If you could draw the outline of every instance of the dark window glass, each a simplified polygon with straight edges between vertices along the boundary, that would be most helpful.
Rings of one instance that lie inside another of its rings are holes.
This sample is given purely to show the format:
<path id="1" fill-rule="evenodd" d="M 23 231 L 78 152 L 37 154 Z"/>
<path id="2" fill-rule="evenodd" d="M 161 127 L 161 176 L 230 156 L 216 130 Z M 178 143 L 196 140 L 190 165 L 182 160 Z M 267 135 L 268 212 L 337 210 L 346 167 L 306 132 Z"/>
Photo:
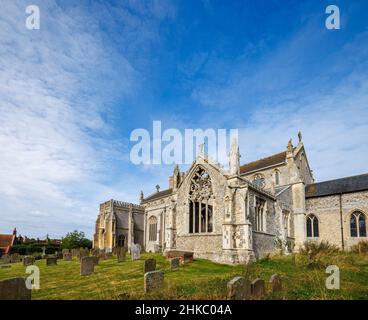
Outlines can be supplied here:
<path id="1" fill-rule="evenodd" d="M 362 237 L 366 237 L 366 220 L 364 214 L 360 213 L 359 218 L 359 236 Z"/>
<path id="2" fill-rule="evenodd" d="M 212 232 L 213 230 L 213 221 L 212 223 L 213 218 L 212 207 L 211 205 L 208 205 L 208 232 Z"/>
<path id="3" fill-rule="evenodd" d="M 318 220 L 316 216 L 314 216 L 313 219 L 313 237 L 319 237 L 319 229 Z"/>
<path id="4" fill-rule="evenodd" d="M 312 237 L 312 222 L 310 217 L 307 217 L 306 221 L 307 237 Z"/>
<path id="5" fill-rule="evenodd" d="M 191 200 L 189 203 L 189 212 L 190 210 L 189 217 L 189 233 L 193 233 L 193 203 Z"/>
<path id="6" fill-rule="evenodd" d="M 352 214 L 350 221 L 350 225 L 351 237 L 355 237 L 359 236 L 357 234 L 357 223 L 355 214 Z"/>

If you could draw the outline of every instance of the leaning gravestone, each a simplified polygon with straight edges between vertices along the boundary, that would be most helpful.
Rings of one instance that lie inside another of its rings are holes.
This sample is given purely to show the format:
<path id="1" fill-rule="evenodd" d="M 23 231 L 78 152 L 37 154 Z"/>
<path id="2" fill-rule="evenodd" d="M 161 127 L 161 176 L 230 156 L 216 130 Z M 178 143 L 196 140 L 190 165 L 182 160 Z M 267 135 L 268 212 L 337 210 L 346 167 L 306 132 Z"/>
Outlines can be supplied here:
<path id="1" fill-rule="evenodd" d="M 254 297 L 259 298 L 263 296 L 265 292 L 265 283 L 263 279 L 257 278 L 252 283 L 251 290 L 253 298 Z"/>
<path id="2" fill-rule="evenodd" d="M 80 271 L 80 275 L 83 276 L 93 274 L 95 262 L 93 257 L 83 257 L 81 260 Z"/>
<path id="3" fill-rule="evenodd" d="M 0 281 L 0 300 L 31 300 L 31 290 L 27 289 L 26 285 L 25 280 L 24 278 L 15 278 L 11 279 Z"/>
<path id="4" fill-rule="evenodd" d="M 55 257 L 47 257 L 46 260 L 46 266 L 55 265 L 57 265 L 57 258 Z"/>
<path id="5" fill-rule="evenodd" d="M 116 250 L 118 263 L 123 262 L 126 260 L 126 253 L 127 251 L 125 247 L 120 247 L 122 248 L 117 248 Z"/>
<path id="6" fill-rule="evenodd" d="M 156 269 L 156 260 L 152 258 L 145 260 L 144 263 L 144 273 L 151 272 L 151 271 L 155 271 Z"/>
<path id="7" fill-rule="evenodd" d="M 31 256 L 25 256 L 23 259 L 23 264 L 24 266 L 28 266 L 33 265 L 33 264 L 35 261 L 35 257 Z"/>
<path id="8" fill-rule="evenodd" d="M 140 252 L 141 254 L 140 245 L 138 244 L 134 244 L 134 242 L 131 246 L 131 257 L 133 261 L 135 260 L 139 260 L 140 258 Z"/>
<path id="9" fill-rule="evenodd" d="M 273 293 L 277 292 L 282 291 L 282 284 L 280 276 L 277 274 L 275 274 L 271 276 L 270 281 L 269 281 L 271 286 L 271 290 Z"/>
<path id="10" fill-rule="evenodd" d="M 72 261 L 72 253 L 68 252 L 67 252 L 63 254 L 63 260 L 66 261 Z"/>
<path id="11" fill-rule="evenodd" d="M 243 300 L 248 299 L 251 293 L 251 286 L 250 282 L 243 277 L 239 276 L 238 276 L 229 281 L 227 285 L 227 296 L 229 300 Z"/>
<path id="12" fill-rule="evenodd" d="M 164 273 L 161 271 L 153 271 L 145 273 L 144 278 L 144 291 L 147 293 L 149 293 L 155 290 L 158 290 L 163 288 L 164 280 Z"/>
<path id="13" fill-rule="evenodd" d="M 175 269 L 179 268 L 180 263 L 180 259 L 178 258 L 173 258 L 171 259 L 170 260 L 170 265 L 171 269 Z"/>

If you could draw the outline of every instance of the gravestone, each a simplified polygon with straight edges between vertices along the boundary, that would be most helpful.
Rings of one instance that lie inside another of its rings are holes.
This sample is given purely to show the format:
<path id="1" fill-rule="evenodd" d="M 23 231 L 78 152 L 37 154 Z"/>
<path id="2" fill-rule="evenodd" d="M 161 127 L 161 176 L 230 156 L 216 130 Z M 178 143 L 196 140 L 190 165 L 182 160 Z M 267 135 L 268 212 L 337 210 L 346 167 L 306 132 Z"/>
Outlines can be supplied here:
<path id="1" fill-rule="evenodd" d="M 144 278 L 144 291 L 147 293 L 149 293 L 155 290 L 158 290 L 163 288 L 164 280 L 164 273 L 161 271 L 153 271 L 145 273 Z"/>
<path id="2" fill-rule="evenodd" d="M 11 279 L 0 281 L 0 300 L 31 300 L 31 290 L 27 289 L 26 285 L 25 280 L 24 278 L 15 278 Z"/>
<path id="3" fill-rule="evenodd" d="M 79 249 L 72 249 L 71 254 L 72 252 L 72 257 L 78 257 L 79 253 Z"/>
<path id="4" fill-rule="evenodd" d="M 251 288 L 252 296 L 258 298 L 262 297 L 264 295 L 265 291 L 265 283 L 263 279 L 257 278 L 252 283 Z"/>
<path id="5" fill-rule="evenodd" d="M 25 256 L 23 259 L 23 264 L 24 266 L 28 266 L 33 265 L 33 264 L 35 261 L 35 257 L 31 256 Z"/>
<path id="6" fill-rule="evenodd" d="M 156 260 L 152 258 L 145 260 L 144 263 L 144 273 L 151 272 L 151 271 L 155 271 L 156 269 Z"/>
<path id="7" fill-rule="evenodd" d="M 72 261 L 72 253 L 68 252 L 67 252 L 63 254 L 63 260 L 66 261 Z"/>
<path id="8" fill-rule="evenodd" d="M 179 258 L 174 258 L 170 259 L 170 265 L 171 269 L 175 269 L 179 268 L 180 262 Z"/>
<path id="9" fill-rule="evenodd" d="M 42 258 L 45 258 L 43 259 L 47 258 L 46 253 L 46 248 L 44 245 L 42 248 Z"/>
<path id="10" fill-rule="evenodd" d="M 270 281 L 269 281 L 271 286 L 271 290 L 273 293 L 277 292 L 282 291 L 282 282 L 280 276 L 277 274 L 275 274 L 271 276 Z"/>
<path id="11" fill-rule="evenodd" d="M 69 249 L 68 249 L 62 249 L 62 253 L 63 255 L 71 252 L 70 251 Z"/>
<path id="12" fill-rule="evenodd" d="M 126 253 L 127 251 L 125 247 L 121 247 L 116 249 L 117 255 L 117 257 L 118 263 L 123 262 L 126 260 Z"/>
<path id="13" fill-rule="evenodd" d="M 11 259 L 10 255 L 6 254 L 2 256 L 1 259 L 1 263 L 8 264 L 6 263 L 11 263 Z"/>
<path id="14" fill-rule="evenodd" d="M 91 256 L 92 260 L 93 258 L 94 266 L 95 266 L 99 264 L 99 257 L 97 256 Z"/>
<path id="15" fill-rule="evenodd" d="M 141 249 L 139 244 L 134 244 L 134 242 L 131 246 L 131 256 L 133 261 L 141 259 L 140 258 Z"/>
<path id="16" fill-rule="evenodd" d="M 82 276 L 86 276 L 92 274 L 93 275 L 95 262 L 93 257 L 83 257 L 81 260 L 80 271 L 80 275 Z"/>
<path id="17" fill-rule="evenodd" d="M 227 298 L 230 300 L 242 300 L 249 299 L 251 292 L 251 286 L 250 282 L 243 277 L 239 276 L 238 276 L 229 281 L 227 285 Z"/>
<path id="18" fill-rule="evenodd" d="M 112 259 L 113 257 L 113 256 L 112 252 L 108 252 L 106 253 L 105 254 L 105 259 Z"/>
<path id="19" fill-rule="evenodd" d="M 63 254 L 60 252 L 56 252 L 55 255 L 57 259 L 63 259 Z"/>
<path id="20" fill-rule="evenodd" d="M 185 252 L 183 256 L 184 264 L 189 263 L 193 261 L 193 253 L 189 252 Z"/>
<path id="21" fill-rule="evenodd" d="M 17 263 L 21 261 L 20 256 L 18 253 L 15 253 L 10 256 L 11 258 L 11 263 Z"/>
<path id="22" fill-rule="evenodd" d="M 47 257 L 46 260 L 46 266 L 55 265 L 57 265 L 57 258 L 55 257 Z"/>

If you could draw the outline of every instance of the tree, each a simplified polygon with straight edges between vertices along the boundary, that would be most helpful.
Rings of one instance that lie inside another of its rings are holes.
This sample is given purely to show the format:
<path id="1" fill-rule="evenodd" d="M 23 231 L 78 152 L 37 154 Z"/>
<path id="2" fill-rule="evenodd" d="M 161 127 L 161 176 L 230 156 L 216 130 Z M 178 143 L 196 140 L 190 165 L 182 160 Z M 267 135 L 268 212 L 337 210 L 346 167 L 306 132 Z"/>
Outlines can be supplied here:
<path id="1" fill-rule="evenodd" d="M 62 241 L 62 248 L 65 249 L 71 249 L 83 247 L 91 248 L 92 246 L 92 242 L 88 239 L 85 236 L 84 232 L 75 230 L 75 231 L 68 233 Z"/>

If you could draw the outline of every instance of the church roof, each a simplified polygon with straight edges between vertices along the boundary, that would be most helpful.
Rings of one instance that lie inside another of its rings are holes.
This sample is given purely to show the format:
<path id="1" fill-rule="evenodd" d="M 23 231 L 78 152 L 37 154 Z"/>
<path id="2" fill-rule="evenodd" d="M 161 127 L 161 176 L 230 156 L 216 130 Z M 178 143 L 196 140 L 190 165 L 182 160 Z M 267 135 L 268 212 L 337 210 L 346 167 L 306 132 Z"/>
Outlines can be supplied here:
<path id="1" fill-rule="evenodd" d="M 240 174 L 245 174 L 259 170 L 265 168 L 279 164 L 284 163 L 285 163 L 286 159 L 286 151 L 285 151 L 262 159 L 245 164 L 241 166 L 240 167 Z"/>
<path id="2" fill-rule="evenodd" d="M 305 190 L 306 198 L 318 197 L 332 195 L 368 190 L 368 174 L 359 175 L 343 178 L 311 184 L 306 186 Z"/>
<path id="3" fill-rule="evenodd" d="M 171 194 L 173 190 L 170 188 L 165 190 L 157 192 L 143 199 L 142 203 L 144 203 L 161 198 L 167 196 Z"/>

